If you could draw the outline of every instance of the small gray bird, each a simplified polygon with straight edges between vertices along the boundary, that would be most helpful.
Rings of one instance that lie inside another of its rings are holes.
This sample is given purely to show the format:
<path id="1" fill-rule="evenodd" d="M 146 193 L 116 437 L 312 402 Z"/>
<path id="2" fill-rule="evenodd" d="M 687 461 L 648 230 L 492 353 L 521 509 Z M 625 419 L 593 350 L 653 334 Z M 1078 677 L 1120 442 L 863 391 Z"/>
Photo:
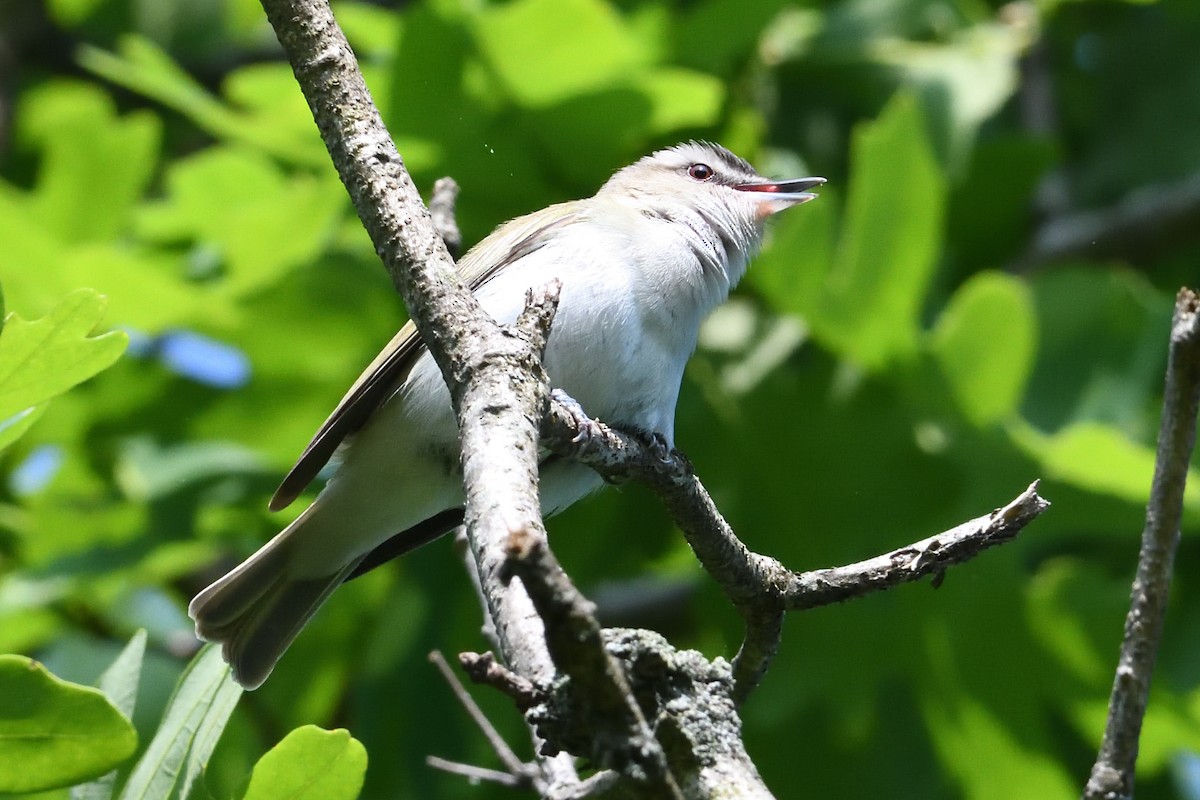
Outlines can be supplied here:
<path id="1" fill-rule="evenodd" d="M 544 364 L 552 385 L 574 398 L 590 414 L 620 428 L 657 435 L 672 445 L 674 414 L 685 364 L 695 348 L 701 321 L 726 298 L 761 243 L 764 221 L 773 214 L 816 197 L 807 191 L 824 183 L 823 177 L 773 181 L 761 177 L 747 162 L 715 143 L 691 142 L 658 151 L 617 172 L 592 198 L 554 205 L 502 225 L 463 257 L 458 268 L 486 311 L 501 323 L 512 324 L 523 307 L 527 289 L 561 279 L 561 300 L 545 352 Z M 188 607 L 200 639 L 221 643 L 236 680 L 247 689 L 259 687 L 305 624 L 340 584 L 454 529 L 464 518 L 456 420 L 441 374 L 410 321 L 363 372 L 318 431 L 269 503 L 273 511 L 291 504 L 332 457 L 340 463 L 314 502 L 293 522 L 239 566 L 198 594 Z M 540 489 L 543 514 L 559 512 L 602 484 L 595 471 L 569 460 L 555 459 L 541 470 Z"/>

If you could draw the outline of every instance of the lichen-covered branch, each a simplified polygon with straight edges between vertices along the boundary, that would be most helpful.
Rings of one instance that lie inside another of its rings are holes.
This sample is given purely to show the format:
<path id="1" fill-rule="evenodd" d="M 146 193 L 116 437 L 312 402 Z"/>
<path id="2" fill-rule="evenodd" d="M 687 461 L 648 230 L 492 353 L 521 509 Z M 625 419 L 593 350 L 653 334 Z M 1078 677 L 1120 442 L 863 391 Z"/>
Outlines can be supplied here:
<path id="1" fill-rule="evenodd" d="M 1182 289 L 1177 298 L 1171 332 L 1163 406 L 1155 468 L 1137 568 L 1109 708 L 1109 714 L 1102 745 L 1083 794 L 1084 800 L 1120 800 L 1133 797 L 1135 766 L 1142 723 L 1166 611 L 1174 556 L 1178 545 L 1188 467 L 1196 435 L 1197 416 L 1200 405 L 1200 298 L 1193 290 Z"/>

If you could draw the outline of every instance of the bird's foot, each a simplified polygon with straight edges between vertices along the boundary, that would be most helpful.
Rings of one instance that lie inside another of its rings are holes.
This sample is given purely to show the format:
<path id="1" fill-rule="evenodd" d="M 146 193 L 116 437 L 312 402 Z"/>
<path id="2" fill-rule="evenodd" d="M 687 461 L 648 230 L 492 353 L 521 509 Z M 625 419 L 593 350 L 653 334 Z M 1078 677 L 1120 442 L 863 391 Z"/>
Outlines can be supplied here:
<path id="1" fill-rule="evenodd" d="M 551 390 L 551 397 L 562 405 L 570 415 L 575 425 L 576 433 L 571 442 L 585 447 L 594 439 L 601 439 L 607 434 L 607 429 L 604 424 L 588 416 L 581 404 L 563 390 L 555 388 Z"/>

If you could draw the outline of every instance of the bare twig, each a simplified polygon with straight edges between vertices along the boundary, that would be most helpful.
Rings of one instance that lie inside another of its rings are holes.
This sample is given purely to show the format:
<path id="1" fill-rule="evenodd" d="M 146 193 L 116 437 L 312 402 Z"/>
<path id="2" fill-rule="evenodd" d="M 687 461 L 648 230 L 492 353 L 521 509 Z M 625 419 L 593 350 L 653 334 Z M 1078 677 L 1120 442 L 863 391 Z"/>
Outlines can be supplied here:
<path id="1" fill-rule="evenodd" d="M 434 224 L 451 256 L 457 258 L 460 253 L 462 245 L 462 236 L 456 220 L 455 206 L 459 191 L 459 186 L 452 178 L 444 177 L 435 182 L 429 204 L 429 211 Z"/>
<path id="2" fill-rule="evenodd" d="M 1193 290 L 1182 289 L 1177 297 L 1170 341 L 1163 408 L 1154 475 L 1128 616 L 1109 706 L 1109 715 L 1103 740 L 1083 796 L 1087 800 L 1117 800 L 1133 797 L 1134 773 L 1140 733 L 1166 611 L 1174 555 L 1178 544 L 1188 466 L 1195 441 L 1198 408 L 1200 410 L 1200 298 Z"/>
<path id="3" fill-rule="evenodd" d="M 429 659 L 436 667 L 468 714 L 483 733 L 497 756 L 507 769 L 509 774 L 515 777 L 524 777 L 526 786 L 535 786 L 536 768 L 530 769 L 514 753 L 487 718 L 449 666 L 440 652 L 435 650 L 429 654 Z"/>
<path id="4" fill-rule="evenodd" d="M 1012 269 L 1025 270 L 1073 258 L 1106 259 L 1117 257 L 1143 262 L 1162 253 L 1164 249 L 1180 241 L 1195 241 L 1200 224 L 1200 172 L 1172 185 L 1144 187 L 1133 192 L 1109 208 L 1064 215 L 1049 220 L 1037 231 L 1032 245 Z"/>
<path id="5" fill-rule="evenodd" d="M 512 788 L 521 789 L 530 788 L 530 783 L 523 776 L 448 760 L 435 756 L 426 756 L 426 763 L 429 767 L 464 777 L 473 782 L 488 782 Z"/>
<path id="6" fill-rule="evenodd" d="M 470 652 L 463 652 L 458 655 L 460 665 L 474 683 L 491 686 L 513 699 L 518 709 L 523 712 L 541 700 L 541 695 L 531 682 L 498 663 L 491 652 L 482 654 Z"/>
<path id="7" fill-rule="evenodd" d="M 337 170 L 376 249 L 398 289 L 425 343 L 447 382 L 461 424 L 465 418 L 480 423 L 463 430 L 463 463 L 467 486 L 467 530 L 498 639 L 508 664 L 531 679 L 554 673 L 535 614 L 519 584 L 505 585 L 497 578 L 503 559 L 502 540 L 511 524 L 541 525 L 536 486 L 537 422 L 544 408 L 546 390 L 533 323 L 549 324 L 554 302 L 545 303 L 516 333 L 501 330 L 459 280 L 444 243 L 411 180 L 369 94 L 355 58 L 325 0 L 261 0 L 285 52 Z M 579 784 L 569 758 L 544 760 L 542 767 L 552 787 Z M 484 474 L 491 480 L 504 475 L 499 492 L 481 495 L 471 490 Z M 509 389 L 518 385 L 526 393 L 510 401 Z M 523 382 L 505 380 L 509 373 L 529 378 Z"/>
<path id="8" fill-rule="evenodd" d="M 985 550 L 1011 540 L 1020 530 L 1048 507 L 1050 503 L 1039 496 L 1036 481 L 1004 507 L 944 532 L 886 554 L 847 566 L 793 574 L 783 588 L 786 607 L 791 610 L 812 608 L 842 601 L 917 580 L 929 575 L 938 576 L 949 566 L 971 559 Z"/>

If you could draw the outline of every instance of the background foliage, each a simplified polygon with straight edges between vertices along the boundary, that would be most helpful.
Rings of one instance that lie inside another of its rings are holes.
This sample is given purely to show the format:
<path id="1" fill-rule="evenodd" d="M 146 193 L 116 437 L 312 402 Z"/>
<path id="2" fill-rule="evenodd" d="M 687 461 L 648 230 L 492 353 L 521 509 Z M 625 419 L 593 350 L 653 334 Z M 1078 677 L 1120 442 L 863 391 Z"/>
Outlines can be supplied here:
<path id="1" fill-rule="evenodd" d="M 459 216 L 469 243 L 506 218 L 592 191 L 615 169 L 656 147 L 694 136 L 720 140 L 771 173 L 827 175 L 821 200 L 783 216 L 736 298 L 710 321 L 686 377 L 676 437 L 745 541 L 799 569 L 857 561 L 1005 503 L 1036 476 L 1055 507 L 1016 543 L 951 573 L 938 591 L 920 585 L 790 619 L 780 659 L 744 712 L 749 750 L 780 797 L 1064 798 L 1078 795 L 1099 740 L 1151 471 L 1172 292 L 1200 275 L 1200 223 L 1048 260 L 1037 258 L 1037 234 L 1049 220 L 1129 200 L 1135 207 L 1200 172 L 1200 6 L 1193 1 L 741 0 L 431 0 L 390 7 L 345 1 L 336 8 L 418 185 L 450 173 L 463 185 Z M 141 628 L 104 689 L 138 729 L 142 762 L 195 643 L 184 609 L 189 597 L 287 521 L 264 510 L 272 488 L 342 391 L 400 323 L 403 311 L 350 208 L 259 8 L 252 0 L 48 0 L 0 5 L 0 283 L 9 312 L 0 353 L 0 651 L 35 656 L 57 677 L 92 684 Z M 242 696 L 204 773 L 191 772 L 196 756 L 177 752 L 187 785 L 207 797 L 266 797 L 289 763 L 342 763 L 348 777 L 323 772 L 351 798 L 368 751 L 363 798 L 501 797 L 426 768 L 426 754 L 494 766 L 483 741 L 424 659 L 429 649 L 481 649 L 480 611 L 446 540 L 340 590 L 261 690 Z M 648 494 L 633 486 L 592 497 L 550 523 L 556 553 L 613 622 L 658 627 L 680 645 L 728 657 L 739 642 L 738 622 Z M 1142 798 L 1200 798 L 1200 601 L 1195 582 L 1200 485 L 1192 481 L 1176 590 L 1141 750 Z M 164 730 L 196 703 L 234 703 L 200 658 L 165 715 Z M 482 691 L 480 701 L 516 744 L 521 723 L 506 701 Z M 111 764 L 139 775 L 115 739 Z"/>

